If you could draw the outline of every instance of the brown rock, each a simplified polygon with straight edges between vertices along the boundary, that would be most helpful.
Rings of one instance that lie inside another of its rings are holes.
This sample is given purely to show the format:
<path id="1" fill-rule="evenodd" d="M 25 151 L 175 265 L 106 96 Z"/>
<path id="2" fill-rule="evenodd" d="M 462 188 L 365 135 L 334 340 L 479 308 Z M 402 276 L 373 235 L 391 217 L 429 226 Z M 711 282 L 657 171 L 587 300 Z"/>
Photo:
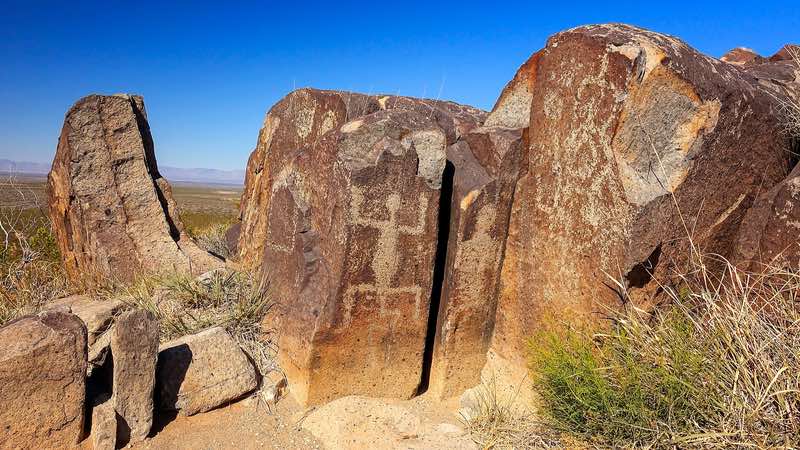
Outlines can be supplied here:
<path id="1" fill-rule="evenodd" d="M 322 127 L 327 133 L 309 132 L 319 138 L 295 148 L 281 142 L 277 136 L 307 134 L 296 130 L 262 134 L 272 135 L 270 151 L 264 154 L 273 180 L 253 192 L 250 215 L 263 221 L 264 231 L 254 240 L 247 233 L 249 219 L 245 216 L 240 247 L 262 240 L 264 270 L 285 315 L 280 328 L 279 359 L 289 381 L 289 390 L 301 403 L 314 404 L 351 393 L 403 397 L 413 396 L 420 385 L 436 249 L 440 190 L 447 156 L 446 147 L 479 124 L 484 114 L 474 109 L 449 103 L 394 97 L 372 97 L 341 93 L 305 90 L 289 95 L 297 100 L 278 103 L 307 104 L 308 116 L 319 117 L 322 104 L 338 118 L 331 127 Z M 275 106 L 266 122 L 291 124 L 293 119 L 278 119 Z M 348 108 L 348 99 L 356 99 L 349 103 L 365 105 L 357 109 Z M 254 153 L 251 164 L 262 157 Z"/>
<path id="2" fill-rule="evenodd" d="M 450 226 L 444 282 L 439 310 L 429 389 L 442 398 L 457 396 L 464 390 L 478 383 L 493 329 L 500 273 L 514 189 L 518 176 L 523 154 L 523 131 L 496 127 L 482 127 L 467 134 L 448 149 L 448 159 L 454 165 L 455 173 L 449 221 Z M 510 121 L 514 125 L 525 125 L 523 121 Z"/>
<path id="3" fill-rule="evenodd" d="M 62 309 L 76 315 L 83 321 L 87 328 L 88 344 L 91 347 L 100 336 L 108 330 L 114 319 L 127 306 L 124 302 L 118 299 L 99 300 L 87 295 L 72 295 L 67 297 L 55 300 L 48 305 L 47 309 Z"/>
<path id="4" fill-rule="evenodd" d="M 91 438 L 94 450 L 114 450 L 116 447 L 117 421 L 113 401 L 107 399 L 95 406 L 92 410 Z"/>
<path id="5" fill-rule="evenodd" d="M 758 64 L 766 61 L 766 58 L 759 55 L 754 51 L 748 48 L 742 47 L 736 47 L 725 54 L 719 59 L 728 63 L 742 66 L 752 64 Z"/>
<path id="6" fill-rule="evenodd" d="M 142 97 L 123 95 L 106 96 L 91 95 L 78 101 L 67 113 L 52 168 L 48 178 L 49 213 L 68 276 L 75 282 L 91 283 L 106 278 L 128 281 L 141 271 L 177 271 L 198 274 L 220 265 L 220 261 L 199 248 L 184 232 L 169 185 L 159 174 Z"/>
<path id="7" fill-rule="evenodd" d="M 74 446 L 82 437 L 84 418 L 86 355 L 86 330 L 79 317 L 63 312 L 44 312 L 36 316 L 26 316 L 11 322 L 0 329 L 0 437 L 0 448 L 66 448 Z"/>
<path id="8" fill-rule="evenodd" d="M 119 418 L 118 428 L 120 440 L 134 443 L 144 440 L 150 432 L 153 420 L 153 398 L 159 337 L 158 322 L 151 312 L 143 310 L 131 310 L 123 313 L 116 320 L 112 328 L 110 346 L 113 359 L 113 401 L 115 410 Z"/>
<path id="9" fill-rule="evenodd" d="M 790 61 L 794 59 L 797 59 L 800 54 L 800 45 L 792 44 L 788 44 L 783 46 L 780 50 L 770 57 L 769 60 L 773 62 L 784 61 Z"/>
<path id="10" fill-rule="evenodd" d="M 207 411 L 241 397 L 255 389 L 257 385 L 255 370 L 247 357 L 230 335 L 222 328 L 216 327 L 197 334 L 183 337 L 161 345 L 158 359 L 158 394 L 160 407 L 169 410 L 178 410 L 183 415 L 188 416 Z"/>
<path id="11" fill-rule="evenodd" d="M 777 115 L 778 99 L 786 94 L 780 84 L 759 78 L 740 68 L 703 55 L 674 38 L 623 25 L 602 25 L 577 28 L 554 35 L 536 60 L 536 80 L 532 99 L 527 170 L 516 185 L 504 260 L 492 348 L 503 357 L 524 368 L 524 342 L 550 315 L 575 321 L 595 319 L 619 299 L 606 274 L 625 281 L 635 302 L 646 302 L 655 288 L 654 277 L 664 281 L 689 253 L 687 236 L 690 232 L 696 245 L 706 251 L 730 256 L 742 218 L 760 190 L 771 188 L 785 176 L 790 161 Z"/>
<path id="12" fill-rule="evenodd" d="M 327 133 L 336 130 L 348 121 L 383 110 L 419 110 L 438 123 L 452 142 L 459 135 L 476 126 L 475 116 L 481 114 L 478 110 L 448 102 L 426 101 L 394 96 L 371 96 L 353 93 L 310 89 L 300 89 L 289 94 L 270 109 L 260 131 L 256 148 L 250 156 L 247 166 L 245 185 L 241 203 L 241 231 L 239 235 L 238 252 L 240 262 L 246 267 L 254 268 L 263 266 L 267 228 L 267 214 L 273 188 L 280 173 L 297 154 L 311 149 L 314 143 Z"/>

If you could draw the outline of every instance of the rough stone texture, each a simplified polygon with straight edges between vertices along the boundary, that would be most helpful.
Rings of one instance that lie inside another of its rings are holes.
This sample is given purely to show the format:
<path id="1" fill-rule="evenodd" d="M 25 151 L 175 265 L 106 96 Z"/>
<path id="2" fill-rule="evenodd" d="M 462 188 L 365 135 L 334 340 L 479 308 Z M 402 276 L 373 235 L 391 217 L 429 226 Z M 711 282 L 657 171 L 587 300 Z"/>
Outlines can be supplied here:
<path id="1" fill-rule="evenodd" d="M 87 329 L 88 344 L 90 348 L 100 336 L 108 330 L 112 323 L 115 316 L 121 313 L 122 310 L 126 308 L 126 304 L 118 299 L 99 300 L 87 295 L 72 295 L 67 297 L 55 300 L 48 305 L 47 309 L 52 310 L 63 310 L 77 315 L 84 323 Z"/>
<path id="2" fill-rule="evenodd" d="M 113 401 L 115 410 L 119 418 L 118 429 L 121 441 L 137 442 L 145 439 L 149 433 L 153 422 L 153 398 L 159 337 L 158 322 L 151 312 L 143 310 L 131 310 L 123 313 L 116 320 L 111 331 L 111 341 L 110 346 L 113 359 Z"/>
<path id="3" fill-rule="evenodd" d="M 612 306 L 618 301 L 606 274 L 626 281 L 634 301 L 644 302 L 654 289 L 649 273 L 662 280 L 670 274 L 669 268 L 688 255 L 687 228 L 702 250 L 731 256 L 741 220 L 760 190 L 770 189 L 786 175 L 789 165 L 788 147 L 778 122 L 778 99 L 786 94 L 779 83 L 759 78 L 737 66 L 702 55 L 675 38 L 623 25 L 601 25 L 575 28 L 553 36 L 538 58 L 531 112 L 527 171 L 516 185 L 505 255 L 492 349 L 518 366 L 524 367 L 524 342 L 545 318 L 576 321 L 591 319 L 607 305 Z M 670 194 L 680 206 L 680 215 Z"/>
<path id="4" fill-rule="evenodd" d="M 436 249 L 440 190 L 447 157 L 447 146 L 481 123 L 483 112 L 456 104 L 395 97 L 374 97 L 303 89 L 280 102 L 268 116 L 267 123 L 292 123 L 289 119 L 276 119 L 275 109 L 284 104 L 304 104 L 305 113 L 295 112 L 293 117 L 324 117 L 323 105 L 336 120 L 322 128 L 322 119 L 313 121 L 306 133 L 295 123 L 290 131 L 261 132 L 273 139 L 261 177 L 273 177 L 266 186 L 254 192 L 245 213 L 262 221 L 264 230 L 248 243 L 262 242 L 265 275 L 282 303 L 278 359 L 289 380 L 289 390 L 302 404 L 315 404 L 353 393 L 407 398 L 415 393 L 420 383 Z M 292 147 L 282 144 L 284 136 L 319 136 L 315 141 Z M 242 235 L 247 237 L 251 219 L 245 216 Z M 244 252 L 248 239 L 240 239 L 240 248 Z M 261 160 L 257 149 L 250 161 Z M 363 105 L 354 109 L 347 104 Z"/>
<path id="5" fill-rule="evenodd" d="M 741 66 L 761 63 L 766 61 L 766 58 L 759 55 L 751 49 L 743 47 L 738 47 L 729 51 L 720 58 L 722 61 Z"/>
<path id="6" fill-rule="evenodd" d="M 513 194 L 523 154 L 523 130 L 494 127 L 482 127 L 465 135 L 456 143 L 448 148 L 448 157 L 455 169 L 450 215 L 450 228 L 447 252 L 447 260 L 438 317 L 429 388 L 437 396 L 443 398 L 456 396 L 464 390 L 478 383 L 493 329 L 497 294 Z M 526 125 L 520 121 L 511 121 L 515 125 Z"/>
<path id="7" fill-rule="evenodd" d="M 91 439 L 94 450 L 114 450 L 116 447 L 117 421 L 113 402 L 109 399 L 106 400 L 94 406 L 92 410 Z"/>
<path id="8" fill-rule="evenodd" d="M 246 267 L 255 268 L 263 264 L 268 220 L 265 212 L 269 211 L 273 188 L 280 173 L 297 154 L 307 151 L 325 134 L 338 129 L 347 122 L 379 111 L 392 110 L 418 110 L 438 123 L 451 142 L 476 125 L 475 117 L 482 115 L 480 111 L 449 102 L 427 101 L 395 96 L 371 96 L 355 93 L 309 89 L 300 89 L 289 94 L 270 109 L 260 131 L 256 148 L 249 157 L 246 173 L 245 186 L 241 203 L 241 231 L 239 235 L 238 250 L 239 261 Z"/>
<path id="9" fill-rule="evenodd" d="M 512 129 L 521 129 L 529 127 L 531 101 L 533 96 L 537 65 L 541 52 L 536 52 L 518 69 L 513 79 L 505 87 L 501 93 L 492 111 L 488 116 L 484 124 L 487 127 L 500 127 Z"/>
<path id="10" fill-rule="evenodd" d="M 162 345 L 158 356 L 157 389 L 160 407 L 169 410 L 179 410 L 180 414 L 187 416 L 207 411 L 247 394 L 256 388 L 257 382 L 255 371 L 247 357 L 230 335 L 222 328 L 216 327 L 194 335 L 186 336 Z"/>
<path id="11" fill-rule="evenodd" d="M 86 355 L 86 329 L 79 318 L 69 313 L 57 311 L 41 313 L 37 316 L 26 316 L 11 322 L 0 329 L 0 448 L 6 449 L 27 448 L 66 448 L 74 446 L 82 437 L 84 421 Z"/>
<path id="12" fill-rule="evenodd" d="M 199 248 L 183 230 L 169 184 L 159 174 L 143 101 L 139 96 L 119 95 L 109 96 L 91 95 L 80 100 L 67 112 L 48 182 L 49 213 L 68 276 L 74 282 L 91 283 L 101 278 L 110 278 L 128 282 L 140 271 L 173 271 L 201 273 L 221 264 L 219 260 Z"/>

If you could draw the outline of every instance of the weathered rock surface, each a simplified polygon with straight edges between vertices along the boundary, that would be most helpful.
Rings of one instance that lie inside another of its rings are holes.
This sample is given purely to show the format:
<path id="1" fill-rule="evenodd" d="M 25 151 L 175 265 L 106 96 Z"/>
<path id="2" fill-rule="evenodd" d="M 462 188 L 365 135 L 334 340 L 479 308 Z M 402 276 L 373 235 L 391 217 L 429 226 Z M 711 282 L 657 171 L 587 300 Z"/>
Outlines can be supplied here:
<path id="1" fill-rule="evenodd" d="M 92 410 L 91 439 L 94 450 L 113 450 L 116 448 L 117 422 L 113 401 L 107 398 L 106 400 L 94 406 Z"/>
<path id="2" fill-rule="evenodd" d="M 0 425 L 0 448 L 6 449 L 27 448 L 66 448 L 74 446 L 82 438 L 84 419 L 86 357 L 86 330 L 80 319 L 72 314 L 57 311 L 41 313 L 37 316 L 26 316 L 11 322 L 0 330 Z"/>
<path id="3" fill-rule="evenodd" d="M 175 271 L 199 274 L 221 264 L 219 260 L 199 248 L 183 230 L 169 184 L 160 175 L 156 163 L 153 144 L 142 98 L 138 96 L 120 95 L 108 96 L 92 95 L 79 100 L 67 113 L 52 168 L 48 178 L 49 213 L 67 273 L 74 282 L 90 283 L 102 278 L 108 278 L 126 281 L 143 271 Z"/>
<path id="4" fill-rule="evenodd" d="M 449 220 L 450 226 L 445 270 L 432 361 L 429 389 L 441 398 L 456 396 L 464 390 L 479 382 L 493 328 L 501 268 L 514 190 L 523 157 L 523 130 L 497 127 L 481 127 L 465 135 L 448 149 L 448 158 L 455 170 Z M 513 125 L 525 125 L 522 120 L 509 122 Z"/>
<path id="5" fill-rule="evenodd" d="M 759 55 L 751 49 L 743 47 L 738 47 L 729 51 L 720 58 L 722 61 L 741 66 L 765 62 L 767 59 Z"/>
<path id="6" fill-rule="evenodd" d="M 611 289 L 606 274 L 623 279 L 636 301 L 644 301 L 654 289 L 650 277 L 667 278 L 671 264 L 680 264 L 689 253 L 687 231 L 702 250 L 731 256 L 742 219 L 759 192 L 772 187 L 786 175 L 790 161 L 778 117 L 778 99 L 786 93 L 780 83 L 758 78 L 748 71 L 701 54 L 675 38 L 623 25 L 601 25 L 575 28 L 555 35 L 537 57 L 531 109 L 528 164 L 516 187 L 505 254 L 492 348 L 501 356 L 524 368 L 524 341 L 547 316 L 579 321 L 592 318 L 593 313 L 616 303 L 618 294 Z"/>
<path id="7" fill-rule="evenodd" d="M 116 319 L 111 332 L 110 346 L 113 359 L 113 404 L 119 418 L 118 425 L 120 441 L 137 442 L 145 439 L 152 428 L 154 404 L 153 400 L 159 337 L 158 322 L 151 312 L 139 309 L 124 312 Z"/>
<path id="8" fill-rule="evenodd" d="M 457 136 L 476 126 L 476 116 L 482 116 L 481 111 L 453 103 L 394 96 L 372 96 L 354 93 L 311 89 L 300 89 L 289 94 L 270 109 L 260 131 L 256 148 L 250 156 L 247 166 L 245 185 L 241 203 L 241 231 L 239 235 L 238 249 L 240 262 L 246 267 L 260 267 L 264 261 L 264 246 L 267 241 L 267 218 L 264 213 L 269 211 L 273 188 L 280 173 L 297 154 L 307 151 L 325 134 L 338 129 L 345 123 L 380 111 L 395 110 L 414 110 L 426 115 L 431 120 L 437 122 L 452 143 Z"/>
<path id="9" fill-rule="evenodd" d="M 243 258 L 247 258 L 246 246 L 261 241 L 263 266 L 275 296 L 283 301 L 279 360 L 289 380 L 289 390 L 302 404 L 314 404 L 353 393 L 407 398 L 415 393 L 420 383 L 438 235 L 439 199 L 449 145 L 481 123 L 483 112 L 450 103 L 394 97 L 374 97 L 325 91 L 303 90 L 291 94 L 269 113 L 262 136 L 269 136 L 269 151 L 260 156 L 261 144 L 251 157 L 251 177 L 254 161 L 265 161 L 261 173 L 253 176 L 265 184 L 253 190 L 254 180 L 248 177 L 249 206 L 244 209 L 243 233 L 239 243 Z M 279 119 L 282 105 L 306 105 L 288 118 Z M 299 117 L 317 117 L 306 129 L 294 122 Z M 248 235 L 253 225 L 251 217 L 261 221 L 262 231 Z M 269 132 L 279 123 L 287 126 Z M 308 140 L 297 143 L 303 135 Z"/>
<path id="10" fill-rule="evenodd" d="M 247 357 L 230 335 L 222 328 L 216 327 L 194 335 L 186 336 L 162 345 L 158 357 L 157 393 L 160 407 L 167 410 L 178 410 L 183 415 L 192 415 L 210 410 L 253 391 L 257 385 L 255 370 Z"/>
<path id="11" fill-rule="evenodd" d="M 46 308 L 50 310 L 63 310 L 76 315 L 83 321 L 87 329 L 87 342 L 90 348 L 100 336 L 107 331 L 113 322 L 114 318 L 126 308 L 126 304 L 122 301 L 118 299 L 98 300 L 89 295 L 73 295 L 52 301 Z"/>

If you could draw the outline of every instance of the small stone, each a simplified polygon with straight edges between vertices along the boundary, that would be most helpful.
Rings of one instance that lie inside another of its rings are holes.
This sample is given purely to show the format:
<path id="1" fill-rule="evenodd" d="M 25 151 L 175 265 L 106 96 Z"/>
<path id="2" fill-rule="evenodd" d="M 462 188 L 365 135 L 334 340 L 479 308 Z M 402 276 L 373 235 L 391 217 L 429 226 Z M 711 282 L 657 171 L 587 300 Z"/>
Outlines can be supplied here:
<path id="1" fill-rule="evenodd" d="M 94 450 L 114 450 L 116 446 L 117 425 L 116 414 L 112 400 L 108 398 L 95 406 L 92 411 L 92 423 L 91 438 Z"/>

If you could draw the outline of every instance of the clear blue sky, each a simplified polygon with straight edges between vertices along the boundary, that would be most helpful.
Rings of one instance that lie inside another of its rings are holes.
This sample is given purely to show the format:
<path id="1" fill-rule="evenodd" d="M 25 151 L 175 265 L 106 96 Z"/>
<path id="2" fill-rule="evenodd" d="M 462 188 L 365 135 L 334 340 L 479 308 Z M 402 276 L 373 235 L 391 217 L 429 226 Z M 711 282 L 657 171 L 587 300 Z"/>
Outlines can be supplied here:
<path id="1" fill-rule="evenodd" d="M 800 2 L 775 0 L 746 3 L 737 1 L 601 2 L 551 1 L 539 6 L 532 2 L 455 1 L 342 3 L 338 2 L 161 2 L 1 0 L 0 7 L 0 158 L 44 162 L 51 161 L 65 111 L 75 100 L 90 93 L 130 92 L 144 95 L 160 165 L 242 169 L 255 142 L 264 115 L 270 106 L 294 87 L 314 87 L 450 99 L 488 109 L 518 66 L 554 32 L 581 24 L 622 21 L 678 36 L 702 51 L 717 57 L 734 46 L 748 46 L 767 56 L 789 41 L 800 42 Z"/>

